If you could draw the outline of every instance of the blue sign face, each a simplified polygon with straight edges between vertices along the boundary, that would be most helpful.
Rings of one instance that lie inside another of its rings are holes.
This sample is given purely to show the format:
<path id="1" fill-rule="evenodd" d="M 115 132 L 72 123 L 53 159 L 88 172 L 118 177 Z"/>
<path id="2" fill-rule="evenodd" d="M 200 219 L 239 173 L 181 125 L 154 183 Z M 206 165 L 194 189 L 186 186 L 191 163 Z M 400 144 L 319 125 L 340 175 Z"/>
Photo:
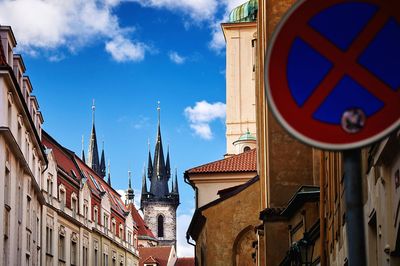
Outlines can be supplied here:
<path id="1" fill-rule="evenodd" d="M 318 148 L 337 149 L 354 148 L 368 144 L 386 135 L 400 125 L 400 8 L 396 2 L 374 0 L 352 2 L 341 0 L 309 0 L 298 3 L 280 25 L 278 30 L 274 35 L 269 50 L 266 66 L 266 89 L 271 108 L 286 129 L 301 140 Z"/>

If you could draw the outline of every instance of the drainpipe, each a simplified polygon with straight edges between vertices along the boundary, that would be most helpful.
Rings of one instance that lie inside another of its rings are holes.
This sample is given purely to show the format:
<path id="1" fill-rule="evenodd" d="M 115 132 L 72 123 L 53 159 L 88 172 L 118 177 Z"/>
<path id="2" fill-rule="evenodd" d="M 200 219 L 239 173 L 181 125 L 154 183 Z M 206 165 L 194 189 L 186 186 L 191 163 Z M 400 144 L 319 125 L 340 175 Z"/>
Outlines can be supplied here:
<path id="1" fill-rule="evenodd" d="M 325 221 L 324 212 L 325 190 L 325 152 L 321 150 L 320 163 L 320 204 L 319 208 L 320 222 L 320 258 L 321 266 L 326 266 L 325 241 Z"/>

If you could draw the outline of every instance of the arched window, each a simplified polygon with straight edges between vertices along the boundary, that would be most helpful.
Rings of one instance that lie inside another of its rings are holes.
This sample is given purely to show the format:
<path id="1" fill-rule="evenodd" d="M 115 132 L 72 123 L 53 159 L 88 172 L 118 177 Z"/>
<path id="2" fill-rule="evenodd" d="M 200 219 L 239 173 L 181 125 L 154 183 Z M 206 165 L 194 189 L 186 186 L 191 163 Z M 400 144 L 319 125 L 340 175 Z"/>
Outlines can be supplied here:
<path id="1" fill-rule="evenodd" d="M 245 152 L 249 151 L 250 150 L 252 149 L 248 146 L 245 146 L 243 150 Z"/>
<path id="2" fill-rule="evenodd" d="M 161 215 L 159 215 L 158 218 L 158 237 L 164 237 L 164 217 Z"/>

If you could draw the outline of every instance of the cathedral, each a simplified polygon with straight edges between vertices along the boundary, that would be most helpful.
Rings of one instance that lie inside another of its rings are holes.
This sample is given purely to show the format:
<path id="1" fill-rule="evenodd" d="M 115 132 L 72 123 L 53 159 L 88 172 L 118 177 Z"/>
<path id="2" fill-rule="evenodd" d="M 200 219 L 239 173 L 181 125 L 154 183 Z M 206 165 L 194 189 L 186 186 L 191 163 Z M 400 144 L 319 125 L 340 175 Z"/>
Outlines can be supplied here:
<path id="1" fill-rule="evenodd" d="M 177 175 L 176 171 L 171 183 L 171 190 L 169 187 L 169 182 L 171 175 L 169 149 L 168 148 L 166 159 L 164 157 L 164 153 L 161 134 L 160 117 L 160 107 L 158 107 L 158 124 L 156 141 L 153 160 L 150 152 L 150 148 L 148 156 L 147 177 L 145 172 L 143 175 L 142 181 L 141 202 L 141 208 L 144 214 L 144 220 L 157 239 L 160 246 L 176 246 L 176 211 L 179 204 L 179 196 Z M 147 178 L 150 183 L 150 189 L 147 185 Z"/>

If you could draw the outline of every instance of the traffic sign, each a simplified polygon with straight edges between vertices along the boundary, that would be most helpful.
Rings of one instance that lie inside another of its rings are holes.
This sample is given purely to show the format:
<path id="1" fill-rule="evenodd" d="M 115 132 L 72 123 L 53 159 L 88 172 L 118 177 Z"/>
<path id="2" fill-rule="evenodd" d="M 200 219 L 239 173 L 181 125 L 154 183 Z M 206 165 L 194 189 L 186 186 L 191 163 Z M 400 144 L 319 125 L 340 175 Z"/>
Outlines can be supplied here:
<path id="1" fill-rule="evenodd" d="M 343 150 L 361 147 L 381 139 L 400 126 L 400 1 L 396 0 L 304 0 L 297 2 L 281 21 L 271 39 L 265 63 L 266 92 L 270 108 L 284 128 L 300 140 L 315 147 L 332 150 Z"/>

